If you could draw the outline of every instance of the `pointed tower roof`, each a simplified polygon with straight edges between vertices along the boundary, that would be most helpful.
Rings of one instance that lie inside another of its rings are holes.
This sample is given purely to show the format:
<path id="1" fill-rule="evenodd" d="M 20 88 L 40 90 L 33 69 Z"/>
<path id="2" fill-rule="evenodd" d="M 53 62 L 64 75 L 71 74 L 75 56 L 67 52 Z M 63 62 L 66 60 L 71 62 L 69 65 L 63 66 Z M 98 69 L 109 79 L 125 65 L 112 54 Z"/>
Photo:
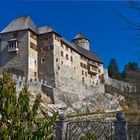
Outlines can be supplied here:
<path id="1" fill-rule="evenodd" d="M 85 39 L 90 40 L 81 33 L 79 33 L 72 39 L 74 40 L 81 39 Z"/>
<path id="2" fill-rule="evenodd" d="M 21 16 L 19 17 L 18 17 L 15 19 L 3 30 L 2 31 L 1 33 L 6 33 L 16 31 L 22 30 L 29 29 L 36 33 L 37 33 L 37 28 L 30 17 L 31 16 Z"/>

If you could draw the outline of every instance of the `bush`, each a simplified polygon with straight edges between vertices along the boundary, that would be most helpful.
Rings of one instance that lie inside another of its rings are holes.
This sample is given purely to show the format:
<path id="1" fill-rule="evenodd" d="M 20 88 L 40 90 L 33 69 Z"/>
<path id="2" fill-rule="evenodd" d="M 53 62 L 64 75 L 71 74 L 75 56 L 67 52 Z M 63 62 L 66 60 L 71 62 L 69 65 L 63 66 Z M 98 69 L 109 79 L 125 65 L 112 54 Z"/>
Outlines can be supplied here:
<path id="1" fill-rule="evenodd" d="M 36 99 L 32 107 L 29 104 L 29 96 L 28 87 L 26 86 L 25 85 L 17 98 L 16 88 L 16 84 L 12 79 L 9 73 L 5 72 L 3 72 L 3 78 L 0 79 L 0 114 L 2 117 L 0 121 L 0 140 L 16 139 L 19 140 L 35 140 L 52 139 L 54 130 L 55 129 L 56 119 L 58 115 L 58 113 L 54 113 L 53 116 L 44 118 L 43 120 L 38 120 L 37 117 L 37 111 L 39 107 L 41 99 L 41 95 L 39 93 L 36 97 Z"/>

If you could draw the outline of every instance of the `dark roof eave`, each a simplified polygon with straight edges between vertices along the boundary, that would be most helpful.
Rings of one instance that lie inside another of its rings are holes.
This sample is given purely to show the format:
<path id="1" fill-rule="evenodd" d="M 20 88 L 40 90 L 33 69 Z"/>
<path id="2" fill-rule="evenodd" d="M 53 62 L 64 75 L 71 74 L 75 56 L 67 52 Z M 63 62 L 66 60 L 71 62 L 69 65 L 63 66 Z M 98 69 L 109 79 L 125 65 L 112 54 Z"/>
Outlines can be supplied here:
<path id="1" fill-rule="evenodd" d="M 61 35 L 54 31 L 47 32 L 39 34 L 31 29 L 29 28 L 26 29 L 16 30 L 15 31 L 3 32 L 4 33 L 0 32 L 0 35 L 14 32 L 26 30 L 29 30 L 33 32 L 37 35 L 40 35 L 50 33 L 54 33 L 61 37 L 63 37 Z"/>
<path id="2" fill-rule="evenodd" d="M 89 41 L 90 43 L 90 40 L 86 38 L 82 37 L 84 38 L 75 38 L 71 40 L 74 41 L 80 39 L 85 39 Z"/>
<path id="3" fill-rule="evenodd" d="M 61 42 L 62 41 L 66 44 L 68 45 L 75 51 L 79 54 L 87 58 L 92 61 L 97 62 L 103 64 L 103 61 L 101 60 L 94 60 L 89 57 L 86 56 L 79 52 L 79 51 L 73 48 L 76 47 L 72 45 L 74 44 L 72 44 L 63 38 L 61 38 Z"/>
<path id="4" fill-rule="evenodd" d="M 14 30 L 15 31 L 3 32 L 4 33 L 0 32 L 0 35 L 9 33 L 16 32 L 20 31 L 29 30 L 33 32 L 38 35 L 37 33 L 29 28 L 26 29 Z"/>
<path id="5" fill-rule="evenodd" d="M 49 33 L 54 33 L 58 35 L 60 37 L 62 37 L 60 34 L 54 31 L 49 31 L 51 32 L 46 32 L 38 34 L 39 35 L 41 35 Z"/>

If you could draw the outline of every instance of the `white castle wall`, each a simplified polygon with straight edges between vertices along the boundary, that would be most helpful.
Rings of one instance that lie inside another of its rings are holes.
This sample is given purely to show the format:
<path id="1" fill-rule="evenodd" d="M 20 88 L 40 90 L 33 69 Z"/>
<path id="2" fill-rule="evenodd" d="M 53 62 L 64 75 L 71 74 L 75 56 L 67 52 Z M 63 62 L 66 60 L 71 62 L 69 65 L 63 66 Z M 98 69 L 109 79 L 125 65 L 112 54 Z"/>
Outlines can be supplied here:
<path id="1" fill-rule="evenodd" d="M 127 91 L 132 92 L 130 91 L 134 90 L 134 85 L 130 84 L 132 83 L 125 82 L 110 78 L 108 75 L 108 71 L 106 68 L 104 71 L 104 77 L 106 86 L 107 85 L 111 85 L 113 87 L 118 89 L 122 91 Z"/>
<path id="2" fill-rule="evenodd" d="M 21 91 L 24 85 L 28 85 L 29 89 L 29 91 L 33 91 L 31 92 L 37 91 L 35 92 L 39 91 L 37 92 L 42 91 L 42 85 L 43 85 L 49 88 L 53 88 L 51 86 L 47 85 L 47 82 L 42 80 L 27 80 L 25 77 L 19 76 L 12 74 L 12 78 L 15 80 L 16 84 L 17 91 Z"/>
<path id="3" fill-rule="evenodd" d="M 36 93 L 41 92 L 42 94 L 42 91 L 50 97 L 52 97 L 50 98 L 56 102 L 54 102 L 56 106 L 56 107 L 67 114 L 72 113 L 70 112 L 77 113 L 93 112 L 100 111 L 114 111 L 122 109 L 122 108 L 119 102 L 122 100 L 125 100 L 123 96 L 116 93 L 115 94 L 105 93 L 105 88 L 104 84 L 92 85 L 87 85 L 87 84 L 76 81 L 70 78 L 68 80 L 67 76 L 59 77 L 56 81 L 58 82 L 56 87 L 52 87 L 48 85 L 46 81 L 40 80 L 35 80 L 29 81 L 24 78 L 26 77 L 24 77 L 13 75 L 13 79 L 16 81 L 17 91 L 20 92 L 23 87 L 24 83 L 25 84 L 29 85 L 29 91 Z M 108 75 L 107 70 L 105 70 L 105 76 L 104 74 L 105 80 L 105 84 L 110 85 L 123 91 L 129 87 L 129 89 L 132 85 L 113 79 L 109 78 Z"/>

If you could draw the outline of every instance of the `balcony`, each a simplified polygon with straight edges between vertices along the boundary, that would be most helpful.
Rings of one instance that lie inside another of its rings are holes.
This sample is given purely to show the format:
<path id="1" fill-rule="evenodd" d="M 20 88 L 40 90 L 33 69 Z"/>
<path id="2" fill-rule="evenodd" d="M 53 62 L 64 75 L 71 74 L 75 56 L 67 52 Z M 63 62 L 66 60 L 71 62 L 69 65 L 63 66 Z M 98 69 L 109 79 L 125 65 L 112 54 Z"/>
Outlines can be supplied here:
<path id="1" fill-rule="evenodd" d="M 13 47 L 8 47 L 8 52 L 14 52 L 18 53 L 19 49 L 20 48 L 15 47 L 11 48 Z"/>
<path id="2" fill-rule="evenodd" d="M 90 61 L 92 62 L 88 62 L 89 65 L 94 67 L 97 68 L 98 68 L 98 64 L 94 62 Z"/>
<path id="3" fill-rule="evenodd" d="M 98 72 L 98 67 L 90 64 L 88 64 L 88 73 L 92 75 L 96 75 L 100 72 Z"/>
<path id="4" fill-rule="evenodd" d="M 94 70 L 88 70 L 88 73 L 92 75 L 97 75 L 98 73 L 98 71 Z"/>
<path id="5" fill-rule="evenodd" d="M 18 47 L 18 43 L 17 39 L 12 39 L 8 41 L 8 52 L 14 52 L 18 53 L 19 49 Z"/>

